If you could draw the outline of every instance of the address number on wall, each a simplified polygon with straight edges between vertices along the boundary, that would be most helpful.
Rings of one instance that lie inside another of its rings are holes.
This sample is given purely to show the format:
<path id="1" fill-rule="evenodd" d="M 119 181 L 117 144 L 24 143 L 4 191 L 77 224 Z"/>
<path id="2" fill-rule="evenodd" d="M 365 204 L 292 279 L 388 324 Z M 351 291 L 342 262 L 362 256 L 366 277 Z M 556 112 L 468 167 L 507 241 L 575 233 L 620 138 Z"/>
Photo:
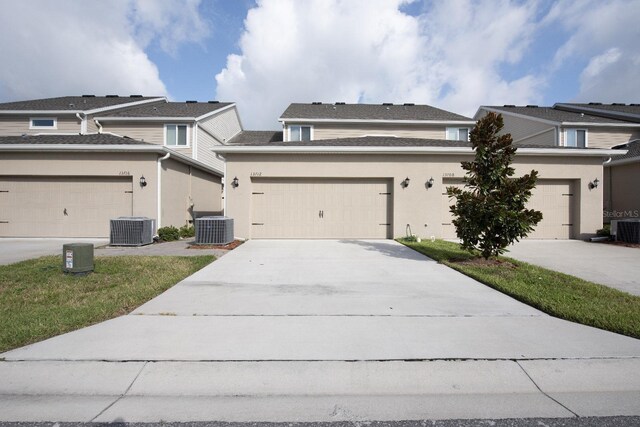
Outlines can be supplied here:
<path id="1" fill-rule="evenodd" d="M 262 176 L 262 172 L 251 172 L 251 177 L 258 177 Z"/>
<path id="2" fill-rule="evenodd" d="M 128 171 L 119 171 L 119 175 L 130 175 L 132 174 Z"/>
<path id="3" fill-rule="evenodd" d="M 443 177 L 453 177 L 456 175 L 453 173 L 443 173 Z"/>

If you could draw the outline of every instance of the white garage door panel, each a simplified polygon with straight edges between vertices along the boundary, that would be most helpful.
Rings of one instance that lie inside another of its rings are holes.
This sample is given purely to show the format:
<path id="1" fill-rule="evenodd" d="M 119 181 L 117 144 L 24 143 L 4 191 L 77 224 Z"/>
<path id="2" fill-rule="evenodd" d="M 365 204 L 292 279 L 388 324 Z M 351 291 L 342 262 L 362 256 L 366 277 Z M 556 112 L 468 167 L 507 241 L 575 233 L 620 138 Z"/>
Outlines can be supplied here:
<path id="1" fill-rule="evenodd" d="M 390 208 L 391 198 L 389 181 L 382 179 L 255 179 L 252 183 L 252 238 L 389 238 L 391 233 Z"/>
<path id="2" fill-rule="evenodd" d="M 567 180 L 539 180 L 537 184 L 529 203 L 528 208 L 541 211 L 543 215 L 542 221 L 537 225 L 535 229 L 528 237 L 539 239 L 568 239 L 572 237 L 573 233 L 573 206 L 575 197 L 573 193 L 573 185 L 571 181 Z"/>
<path id="3" fill-rule="evenodd" d="M 109 235 L 109 219 L 121 216 L 128 216 L 132 214 L 132 184 L 131 177 L 4 177 L 0 177 L 0 236 L 7 237 L 105 237 Z"/>

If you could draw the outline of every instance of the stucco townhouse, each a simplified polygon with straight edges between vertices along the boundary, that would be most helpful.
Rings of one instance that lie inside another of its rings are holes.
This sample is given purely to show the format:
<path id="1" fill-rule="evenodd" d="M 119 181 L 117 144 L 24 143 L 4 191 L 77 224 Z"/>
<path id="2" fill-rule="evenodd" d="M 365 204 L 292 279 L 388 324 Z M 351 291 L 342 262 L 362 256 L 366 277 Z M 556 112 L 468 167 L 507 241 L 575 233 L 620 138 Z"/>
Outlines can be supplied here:
<path id="1" fill-rule="evenodd" d="M 502 114 L 505 122 L 504 132 L 511 133 L 516 144 L 533 145 L 543 147 L 560 147 L 614 149 L 628 152 L 624 155 L 605 159 L 604 164 L 603 177 L 599 182 L 602 187 L 603 205 L 603 221 L 630 217 L 638 218 L 640 210 L 640 193 L 637 188 L 640 181 L 640 104 L 626 104 L 620 103 L 606 104 L 593 102 L 588 104 L 566 103 L 557 103 L 549 107 L 545 107 L 533 105 L 525 106 L 505 105 L 501 106 L 481 106 L 474 117 L 478 119 L 490 111 Z"/>
<path id="2" fill-rule="evenodd" d="M 474 154 L 467 137 L 476 120 L 426 105 L 402 104 L 356 104 L 315 102 L 310 104 L 291 104 L 280 116 L 281 132 L 241 132 L 226 145 L 215 149 L 226 161 L 225 214 L 235 219 L 235 234 L 242 238 L 393 238 L 410 232 L 424 238 L 456 238 L 449 207 L 453 202 L 446 194 L 447 186 L 461 186 L 464 173 L 459 162 L 471 160 Z M 603 162 L 626 152 L 605 147 L 539 143 L 534 137 L 520 142 L 514 165 L 518 176 L 534 169 L 539 171 L 540 179 L 529 206 L 543 211 L 544 219 L 529 237 L 549 239 L 585 238 L 594 234 L 602 225 L 603 177 Z M 541 136 L 544 129 L 533 131 Z"/>
<path id="3" fill-rule="evenodd" d="M 157 227 L 171 225 L 179 227 L 188 223 L 197 215 L 221 213 L 224 164 L 212 150 L 243 130 L 235 104 L 216 102 L 169 102 L 163 97 L 83 95 L 15 102 L 0 104 L 0 237 L 104 237 L 109 235 L 109 219 L 125 216 L 142 216 L 155 219 Z"/>

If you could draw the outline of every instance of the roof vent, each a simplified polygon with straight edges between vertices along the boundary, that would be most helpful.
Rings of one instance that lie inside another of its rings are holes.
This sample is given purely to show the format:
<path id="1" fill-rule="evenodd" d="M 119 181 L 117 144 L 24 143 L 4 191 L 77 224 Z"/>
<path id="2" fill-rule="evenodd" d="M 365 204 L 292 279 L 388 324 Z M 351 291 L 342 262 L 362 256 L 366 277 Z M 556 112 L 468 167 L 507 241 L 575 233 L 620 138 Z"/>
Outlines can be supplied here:
<path id="1" fill-rule="evenodd" d="M 391 106 L 394 104 L 392 103 L 382 103 L 383 106 Z"/>
<path id="2" fill-rule="evenodd" d="M 335 102 L 335 105 L 345 105 L 345 102 Z"/>
<path id="3" fill-rule="evenodd" d="M 189 104 L 194 104 L 198 102 L 199 101 L 193 100 L 187 100 L 186 103 Z"/>
<path id="4" fill-rule="evenodd" d="M 505 107 L 509 107 L 513 108 L 517 107 L 513 104 L 506 104 L 502 106 Z"/>
<path id="5" fill-rule="evenodd" d="M 588 106 L 589 105 L 602 105 L 602 103 L 598 102 L 589 102 Z"/>
<path id="6" fill-rule="evenodd" d="M 312 105 L 322 105 L 322 102 L 312 102 Z"/>
<path id="7" fill-rule="evenodd" d="M 106 98 L 117 98 L 120 96 L 116 95 L 106 95 Z"/>
<path id="8" fill-rule="evenodd" d="M 69 108 L 73 108 L 76 106 L 72 103 L 69 103 Z"/>
<path id="9" fill-rule="evenodd" d="M 636 103 L 630 103 L 629 106 L 640 106 L 640 104 Z"/>
<path id="10" fill-rule="evenodd" d="M 615 106 L 624 106 L 627 104 L 623 103 L 613 103 L 610 105 Z"/>
<path id="11" fill-rule="evenodd" d="M 534 105 L 530 104 L 525 107 L 529 108 L 538 108 L 538 105 Z"/>
<path id="12" fill-rule="evenodd" d="M 404 106 L 415 106 L 415 103 L 404 103 Z"/>
<path id="13" fill-rule="evenodd" d="M 82 97 L 85 98 L 95 98 L 95 95 L 89 94 L 83 94 Z"/>
<path id="14" fill-rule="evenodd" d="M 221 102 L 217 100 L 211 100 L 207 102 L 211 104 L 217 104 Z"/>
<path id="15" fill-rule="evenodd" d="M 133 94 L 135 95 L 130 95 L 130 98 L 141 98 L 144 96 L 137 94 Z"/>

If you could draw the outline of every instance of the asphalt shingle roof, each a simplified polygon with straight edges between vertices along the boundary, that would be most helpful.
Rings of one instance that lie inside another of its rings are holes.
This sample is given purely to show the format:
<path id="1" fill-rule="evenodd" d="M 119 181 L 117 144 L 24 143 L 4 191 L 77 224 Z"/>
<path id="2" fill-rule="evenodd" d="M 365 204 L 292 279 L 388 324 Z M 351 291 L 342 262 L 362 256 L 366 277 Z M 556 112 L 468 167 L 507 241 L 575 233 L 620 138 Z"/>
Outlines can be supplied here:
<path id="1" fill-rule="evenodd" d="M 161 98 L 163 97 L 152 97 L 130 96 L 123 97 L 101 96 L 66 96 L 63 97 L 40 99 L 4 103 L 0 103 L 0 114 L 3 110 L 26 111 L 86 111 L 101 108 L 115 106 L 128 103 Z"/>
<path id="2" fill-rule="evenodd" d="M 582 123 L 610 123 L 614 124 L 618 123 L 622 125 L 630 123 L 627 121 L 593 115 L 561 110 L 550 107 L 516 106 L 484 106 L 481 108 L 488 108 L 502 112 L 518 114 L 538 118 L 555 122 Z"/>
<path id="3" fill-rule="evenodd" d="M 67 144 L 76 145 L 151 145 L 144 142 L 126 137 L 122 137 L 106 133 L 100 134 L 90 134 L 62 135 L 58 134 L 42 135 L 5 136 L 0 136 L 0 145 L 27 144 L 44 144 L 63 145 Z"/>
<path id="4" fill-rule="evenodd" d="M 232 104 L 229 102 L 161 102 L 146 104 L 129 108 L 113 113 L 106 112 L 103 117 L 119 117 L 128 118 L 141 117 L 145 118 L 162 117 L 191 118 L 195 118 L 220 109 Z"/>
<path id="5" fill-rule="evenodd" d="M 418 120 L 433 121 L 473 121 L 473 119 L 464 116 L 427 105 L 397 104 L 392 105 L 376 104 L 307 104 L 293 103 L 281 114 L 281 119 L 323 119 L 346 120 L 409 120 L 414 121 Z"/>
<path id="6" fill-rule="evenodd" d="M 638 123 L 640 123 L 640 104 L 611 104 L 591 103 L 587 104 L 569 103 L 557 103 L 554 107 L 558 109 L 584 113 L 587 114 L 601 117 L 605 117 Z"/>
<path id="7" fill-rule="evenodd" d="M 238 134 L 228 141 L 229 144 L 248 145 L 252 145 L 256 144 L 281 141 L 283 140 L 283 131 L 243 131 Z"/>
<path id="8" fill-rule="evenodd" d="M 624 144 L 613 147 L 615 149 L 628 150 L 626 154 L 621 156 L 616 156 L 615 161 L 640 158 L 640 140 L 634 140 Z"/>

